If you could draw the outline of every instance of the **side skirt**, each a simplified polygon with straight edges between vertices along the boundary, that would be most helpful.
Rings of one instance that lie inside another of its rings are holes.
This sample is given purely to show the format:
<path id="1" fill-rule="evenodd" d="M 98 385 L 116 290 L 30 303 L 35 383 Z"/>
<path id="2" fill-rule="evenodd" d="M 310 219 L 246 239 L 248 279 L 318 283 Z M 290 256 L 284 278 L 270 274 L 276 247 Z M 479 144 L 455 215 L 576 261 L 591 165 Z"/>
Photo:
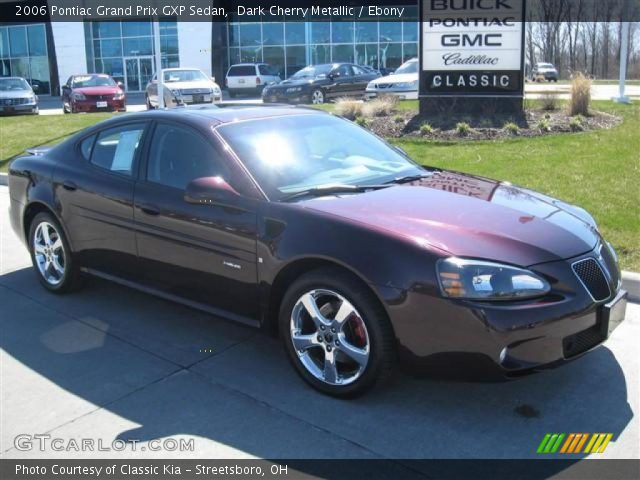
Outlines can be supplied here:
<path id="1" fill-rule="evenodd" d="M 230 312 L 197 302 L 150 287 L 109 274 L 93 269 L 82 267 L 81 271 L 90 275 L 110 281 L 151 295 L 171 301 L 229 320 L 236 322 L 255 328 L 261 328 L 260 321 L 236 314 Z"/>

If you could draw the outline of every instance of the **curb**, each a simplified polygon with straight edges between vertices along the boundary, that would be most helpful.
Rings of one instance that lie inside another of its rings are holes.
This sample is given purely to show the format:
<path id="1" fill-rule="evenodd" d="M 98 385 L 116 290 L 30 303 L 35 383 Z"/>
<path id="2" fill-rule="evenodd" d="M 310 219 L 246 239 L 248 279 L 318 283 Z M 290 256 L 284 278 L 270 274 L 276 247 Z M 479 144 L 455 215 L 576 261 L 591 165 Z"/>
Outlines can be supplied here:
<path id="1" fill-rule="evenodd" d="M 0 186 L 8 186 L 8 174 L 6 173 L 0 173 Z"/>
<path id="2" fill-rule="evenodd" d="M 640 303 L 640 273 L 622 271 L 623 288 L 628 291 L 628 300 L 632 302 Z"/>

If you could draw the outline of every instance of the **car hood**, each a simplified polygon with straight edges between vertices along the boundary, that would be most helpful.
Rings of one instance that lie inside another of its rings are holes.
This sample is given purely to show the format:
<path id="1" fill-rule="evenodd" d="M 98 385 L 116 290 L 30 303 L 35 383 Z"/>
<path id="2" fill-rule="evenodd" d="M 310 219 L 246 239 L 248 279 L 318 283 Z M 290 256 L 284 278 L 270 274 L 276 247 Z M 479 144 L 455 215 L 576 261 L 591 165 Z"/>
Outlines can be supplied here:
<path id="1" fill-rule="evenodd" d="M 212 89 L 218 86 L 214 82 L 198 81 L 186 81 L 184 82 L 165 82 L 163 87 L 175 90 L 176 89 Z"/>
<path id="2" fill-rule="evenodd" d="M 94 87 L 89 87 L 73 88 L 73 92 L 81 93 L 85 95 L 113 95 L 119 93 L 123 93 L 119 86 L 92 86 Z"/>
<path id="3" fill-rule="evenodd" d="M 16 90 L 4 91 L 0 91 L 0 98 L 6 99 L 7 98 L 23 98 L 28 97 L 35 94 L 32 90 L 25 89 L 23 90 Z"/>
<path id="4" fill-rule="evenodd" d="M 594 249 L 600 238 L 594 221 L 586 211 L 538 193 L 509 184 L 452 172 L 437 171 L 430 177 L 413 183 L 360 194 L 318 198 L 300 202 L 303 207 L 341 217 L 372 229 L 403 238 L 419 245 L 455 256 L 494 260 L 522 266 L 527 266 L 574 257 Z"/>
<path id="5" fill-rule="evenodd" d="M 308 86 L 314 83 L 321 82 L 326 82 L 328 78 L 322 77 L 321 78 L 311 79 L 312 78 L 302 79 L 288 79 L 280 82 L 276 84 L 269 85 L 270 88 L 285 88 L 299 86 Z"/>
<path id="6" fill-rule="evenodd" d="M 419 78 L 418 73 L 409 73 L 407 74 L 390 75 L 383 77 L 379 78 L 371 81 L 370 84 L 378 85 L 379 84 L 385 84 L 404 83 L 417 81 Z"/>

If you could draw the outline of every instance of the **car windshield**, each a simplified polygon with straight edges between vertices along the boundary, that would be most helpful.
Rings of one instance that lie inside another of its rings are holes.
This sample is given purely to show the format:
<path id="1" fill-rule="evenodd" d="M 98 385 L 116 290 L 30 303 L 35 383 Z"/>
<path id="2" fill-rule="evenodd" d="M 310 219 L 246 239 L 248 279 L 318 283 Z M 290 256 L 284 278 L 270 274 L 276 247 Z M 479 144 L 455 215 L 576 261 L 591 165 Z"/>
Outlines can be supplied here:
<path id="1" fill-rule="evenodd" d="M 164 82 L 168 83 L 177 82 L 199 81 L 208 80 L 208 79 L 201 71 L 197 70 L 174 70 L 170 71 L 164 71 Z"/>
<path id="2" fill-rule="evenodd" d="M 10 91 L 25 90 L 29 90 L 30 88 L 29 84 L 25 80 L 21 78 L 6 78 L 4 79 L 0 79 L 0 91 Z"/>
<path id="3" fill-rule="evenodd" d="M 538 63 L 538 68 L 544 68 L 549 69 L 554 68 L 552 64 L 546 63 L 540 63 L 539 65 Z"/>
<path id="4" fill-rule="evenodd" d="M 357 186 L 380 185 L 405 176 L 425 174 L 425 170 L 420 167 L 377 137 L 348 121 L 324 114 L 307 114 L 251 120 L 223 125 L 218 130 L 271 200 L 280 200 L 293 194 L 311 189 L 339 185 Z"/>
<path id="5" fill-rule="evenodd" d="M 329 74 L 332 69 L 332 65 L 320 65 L 316 66 L 308 66 L 297 72 L 290 79 L 295 79 L 316 78 L 320 76 L 325 76 Z"/>
<path id="6" fill-rule="evenodd" d="M 416 60 L 411 60 L 406 62 L 397 69 L 394 73 L 397 74 L 405 74 L 418 73 L 418 61 Z"/>
<path id="7" fill-rule="evenodd" d="M 76 77 L 73 79 L 72 86 L 74 88 L 94 87 L 103 86 L 116 86 L 116 82 L 110 77 L 106 76 L 82 76 L 80 77 Z"/>

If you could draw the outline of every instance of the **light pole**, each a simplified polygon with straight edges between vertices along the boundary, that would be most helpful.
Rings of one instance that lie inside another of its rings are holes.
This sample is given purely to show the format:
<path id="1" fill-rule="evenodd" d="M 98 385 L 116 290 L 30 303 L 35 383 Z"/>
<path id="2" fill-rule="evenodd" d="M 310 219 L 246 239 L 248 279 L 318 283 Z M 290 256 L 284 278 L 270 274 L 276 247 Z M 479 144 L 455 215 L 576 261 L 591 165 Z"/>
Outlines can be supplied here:
<path id="1" fill-rule="evenodd" d="M 153 23 L 154 27 L 154 44 L 155 56 L 156 72 L 157 102 L 159 110 L 165 107 L 164 99 L 162 67 L 160 33 L 160 24 L 159 19 L 157 16 Z"/>
<path id="2" fill-rule="evenodd" d="M 629 97 L 625 95 L 625 87 L 627 64 L 630 23 L 627 21 L 626 16 L 629 12 L 629 1 L 625 0 L 622 13 L 621 24 L 621 40 L 620 63 L 619 96 L 612 99 L 616 102 L 628 104 L 632 103 Z"/>

